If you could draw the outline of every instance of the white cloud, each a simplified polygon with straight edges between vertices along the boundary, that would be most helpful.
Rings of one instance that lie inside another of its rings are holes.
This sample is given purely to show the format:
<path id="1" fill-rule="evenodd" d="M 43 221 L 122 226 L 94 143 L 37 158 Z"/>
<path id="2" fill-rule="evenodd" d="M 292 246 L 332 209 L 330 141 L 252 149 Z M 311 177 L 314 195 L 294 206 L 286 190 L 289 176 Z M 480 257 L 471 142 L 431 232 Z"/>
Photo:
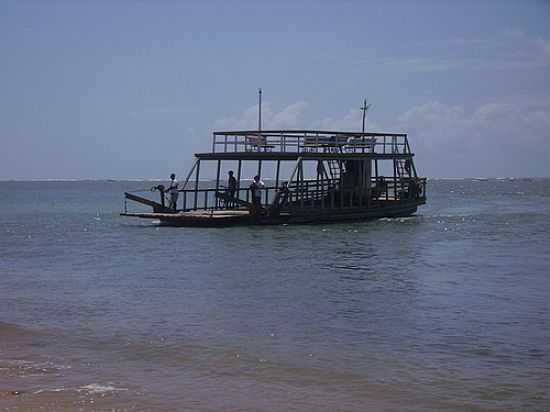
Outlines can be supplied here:
<path id="1" fill-rule="evenodd" d="M 474 175 L 479 174 L 494 175 L 547 174 L 550 160 L 550 100 L 544 101 L 518 101 L 490 102 L 471 109 L 435 101 L 422 104 L 409 109 L 399 117 L 395 128 L 408 132 L 413 147 L 420 157 L 428 165 L 428 175 L 445 175 L 445 170 L 449 171 L 448 175 Z"/>
<path id="2" fill-rule="evenodd" d="M 314 123 L 312 127 L 315 129 L 327 130 L 350 131 L 358 132 L 362 130 L 362 111 L 358 108 L 356 109 L 351 109 L 342 117 L 328 117 Z M 370 113 L 367 111 L 366 122 L 366 131 L 379 131 L 380 127 L 370 119 Z"/>
<path id="3" fill-rule="evenodd" d="M 531 142 L 550 143 L 550 101 L 544 104 L 536 103 L 490 102 L 468 111 L 460 106 L 449 105 L 436 101 L 419 105 L 412 108 L 399 117 L 397 126 L 418 135 L 430 145 L 443 141 L 459 141 L 463 144 L 475 145 L 480 139 L 488 141 L 497 140 L 501 142 L 516 142 L 520 143 Z"/>
<path id="4" fill-rule="evenodd" d="M 299 126 L 301 121 L 303 121 L 303 113 L 308 105 L 304 101 L 299 101 L 288 106 L 281 111 L 276 113 L 272 113 L 272 117 L 265 120 L 265 127 L 275 129 L 294 128 Z"/>
<path id="5" fill-rule="evenodd" d="M 323 119 L 307 123 L 304 115 L 308 104 L 303 101 L 298 101 L 287 106 L 279 111 L 273 111 L 270 103 L 266 103 L 262 105 L 262 126 L 264 130 L 271 129 L 312 129 L 327 130 L 350 131 L 360 131 L 362 127 L 362 112 L 359 108 L 351 109 L 341 117 L 327 117 Z M 258 126 L 258 106 L 254 105 L 244 110 L 240 114 L 232 116 L 225 117 L 215 122 L 215 130 L 256 130 Z M 370 119 L 369 112 L 367 112 L 366 126 L 367 130 L 373 131 L 379 131 L 380 127 Z"/>
<path id="6" fill-rule="evenodd" d="M 550 99 L 538 99 L 525 97 L 512 100 L 490 101 L 471 108 L 439 101 L 430 101 L 412 107 L 401 114 L 394 124 L 383 129 L 367 117 L 367 131 L 403 132 L 408 133 L 411 145 L 417 156 L 417 165 L 422 173 L 429 176 L 505 176 L 550 175 Z M 313 123 L 305 124 L 304 113 L 307 103 L 297 102 L 275 112 L 268 103 L 264 105 L 264 129 L 305 128 L 350 131 L 361 131 L 362 113 L 358 108 L 349 109 L 342 117 L 328 117 Z M 216 121 L 216 129 L 257 129 L 257 106 L 252 106 L 238 115 Z"/>
<path id="7" fill-rule="evenodd" d="M 307 107 L 307 103 L 303 101 L 298 101 L 287 106 L 279 111 L 274 111 L 269 102 L 262 103 L 262 127 L 264 130 L 271 129 L 280 129 L 301 127 L 304 112 Z M 246 109 L 239 114 L 222 118 L 215 122 L 215 130 L 256 130 L 258 127 L 258 105 L 254 105 Z"/>

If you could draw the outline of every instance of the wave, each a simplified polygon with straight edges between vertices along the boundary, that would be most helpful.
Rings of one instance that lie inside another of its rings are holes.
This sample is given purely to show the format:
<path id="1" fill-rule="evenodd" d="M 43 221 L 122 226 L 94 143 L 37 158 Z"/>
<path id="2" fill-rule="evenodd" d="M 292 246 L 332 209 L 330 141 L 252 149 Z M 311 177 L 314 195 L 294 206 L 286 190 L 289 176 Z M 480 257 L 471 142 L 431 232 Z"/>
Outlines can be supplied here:
<path id="1" fill-rule="evenodd" d="M 102 394 L 110 392 L 121 391 L 125 391 L 129 388 L 119 388 L 112 385 L 112 382 L 109 382 L 105 385 L 97 383 L 94 383 L 86 385 L 80 387 L 78 391 L 84 391 L 89 394 Z"/>
<path id="2" fill-rule="evenodd" d="M 33 333 L 29 330 L 16 324 L 8 323 L 0 321 L 0 337 L 7 338 L 13 336 L 27 336 Z"/>

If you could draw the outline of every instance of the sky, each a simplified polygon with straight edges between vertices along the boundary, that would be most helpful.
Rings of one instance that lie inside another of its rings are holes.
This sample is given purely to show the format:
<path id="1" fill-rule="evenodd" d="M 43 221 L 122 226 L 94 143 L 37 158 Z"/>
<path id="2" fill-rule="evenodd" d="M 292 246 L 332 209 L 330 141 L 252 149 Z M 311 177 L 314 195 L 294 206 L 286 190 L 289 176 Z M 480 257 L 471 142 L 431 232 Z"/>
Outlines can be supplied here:
<path id="1" fill-rule="evenodd" d="M 0 1 L 0 179 L 54 179 L 151 178 L 166 177 L 173 171 L 182 176 L 192 166 L 193 153 L 210 151 L 212 130 L 255 128 L 257 124 L 257 89 L 263 88 L 263 128 L 314 128 L 359 131 L 361 127 L 361 105 L 365 97 L 372 106 L 367 117 L 368 132 L 407 132 L 420 175 L 431 177 L 459 177 L 550 176 L 550 0 L 430 1 L 129 1 Z"/>

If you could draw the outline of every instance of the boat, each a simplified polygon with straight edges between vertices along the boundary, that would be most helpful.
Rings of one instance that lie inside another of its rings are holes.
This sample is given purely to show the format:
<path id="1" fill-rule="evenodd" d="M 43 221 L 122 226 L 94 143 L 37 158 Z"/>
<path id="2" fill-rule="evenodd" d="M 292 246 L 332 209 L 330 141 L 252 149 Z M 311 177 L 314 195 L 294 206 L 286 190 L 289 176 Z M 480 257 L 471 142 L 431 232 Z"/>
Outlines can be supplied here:
<path id="1" fill-rule="evenodd" d="M 416 212 L 418 207 L 426 203 L 426 178 L 418 176 L 407 134 L 396 133 L 351 132 L 323 130 L 246 130 L 242 131 L 213 131 L 211 151 L 194 154 L 195 161 L 182 185 L 178 189 L 179 196 L 177 208 L 166 206 L 167 189 L 161 184 L 151 189 L 160 193 L 158 201 L 134 192 L 125 192 L 125 208 L 121 216 L 159 220 L 163 225 L 180 226 L 220 227 L 239 225 L 268 225 L 324 223 L 410 216 Z M 225 172 L 235 169 L 236 183 L 231 191 L 226 187 Z M 151 207 L 153 211 L 128 211 L 128 200 Z M 255 174 L 260 178 L 272 174 L 261 186 L 250 184 L 244 178 Z M 214 180 L 202 180 L 201 170 L 212 170 L 212 165 L 217 174 Z"/>

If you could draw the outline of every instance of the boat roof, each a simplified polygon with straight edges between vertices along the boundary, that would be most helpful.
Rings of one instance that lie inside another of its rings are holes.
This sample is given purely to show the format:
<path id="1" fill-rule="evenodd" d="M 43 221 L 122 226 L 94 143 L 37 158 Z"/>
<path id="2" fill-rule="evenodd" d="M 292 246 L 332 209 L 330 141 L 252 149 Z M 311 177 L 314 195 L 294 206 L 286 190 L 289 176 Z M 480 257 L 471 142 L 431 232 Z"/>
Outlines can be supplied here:
<path id="1" fill-rule="evenodd" d="M 401 159 L 409 159 L 415 156 L 413 153 L 387 153 L 383 154 L 379 153 L 330 153 L 308 152 L 291 152 L 269 151 L 253 151 L 206 152 L 200 153 L 195 153 L 195 158 L 203 160 L 273 160 L 294 161 L 301 158 L 305 160 L 328 160 L 332 159 L 351 160 L 357 160 L 376 159 L 380 160 Z"/>
<path id="2" fill-rule="evenodd" d="M 407 137 L 406 133 L 369 132 L 361 132 L 343 131 L 327 130 L 305 129 L 279 129 L 259 130 L 254 130 L 220 131 L 214 131 L 212 134 L 222 136 L 256 136 L 260 135 L 265 137 L 269 136 L 292 135 L 300 136 L 309 135 L 334 135 L 352 137 L 381 137 L 386 136 Z"/>
<path id="3" fill-rule="evenodd" d="M 320 159 L 361 159 L 374 158 L 378 159 L 409 158 L 413 156 L 408 143 L 407 134 L 401 133 L 361 132 L 305 129 L 271 129 L 269 130 L 253 130 L 219 131 L 213 132 L 211 152 L 194 154 L 198 159 L 223 160 L 294 160 L 299 158 Z"/>

